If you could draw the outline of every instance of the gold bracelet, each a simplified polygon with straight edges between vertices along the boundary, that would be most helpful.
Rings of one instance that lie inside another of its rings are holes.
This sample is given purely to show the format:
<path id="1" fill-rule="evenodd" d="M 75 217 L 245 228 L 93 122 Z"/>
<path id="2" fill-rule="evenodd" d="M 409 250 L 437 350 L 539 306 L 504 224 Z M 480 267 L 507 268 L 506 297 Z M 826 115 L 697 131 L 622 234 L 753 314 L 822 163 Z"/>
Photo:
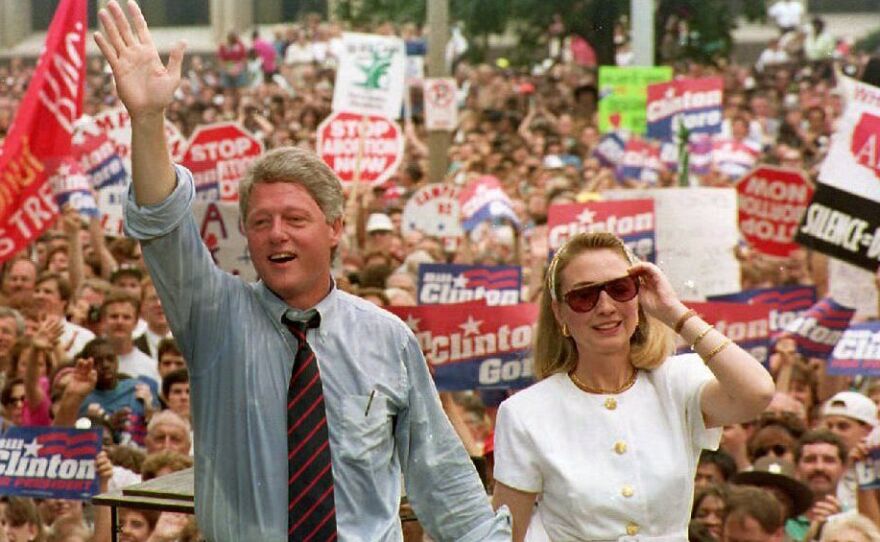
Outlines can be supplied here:
<path id="1" fill-rule="evenodd" d="M 676 335 L 680 334 L 686 321 L 697 314 L 694 309 L 689 309 L 679 318 L 673 328 Z"/>
<path id="2" fill-rule="evenodd" d="M 697 346 L 706 335 L 713 329 L 714 329 L 714 325 L 709 324 L 702 332 L 698 335 L 691 346 L 691 350 L 694 351 L 696 350 Z"/>
<path id="3" fill-rule="evenodd" d="M 713 349 L 704 360 L 704 363 L 708 365 L 709 362 L 719 353 L 727 347 L 733 342 L 728 338 Z"/>

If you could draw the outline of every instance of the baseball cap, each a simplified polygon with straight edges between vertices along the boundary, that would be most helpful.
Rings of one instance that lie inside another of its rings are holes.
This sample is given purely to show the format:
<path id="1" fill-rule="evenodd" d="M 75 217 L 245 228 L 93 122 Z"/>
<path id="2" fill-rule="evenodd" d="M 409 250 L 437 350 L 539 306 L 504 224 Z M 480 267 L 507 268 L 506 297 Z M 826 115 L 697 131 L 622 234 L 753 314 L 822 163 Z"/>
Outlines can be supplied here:
<path id="1" fill-rule="evenodd" d="M 393 225 L 389 216 L 383 213 L 372 213 L 369 217 L 366 226 L 366 232 L 371 233 L 381 231 L 393 231 Z"/>
<path id="2" fill-rule="evenodd" d="M 545 156 L 543 160 L 542 165 L 544 169 L 562 169 L 565 167 L 565 163 L 563 161 L 559 156 L 554 154 L 550 154 Z"/>
<path id="3" fill-rule="evenodd" d="M 867 424 L 873 427 L 878 425 L 877 411 L 877 407 L 871 399 L 864 395 L 856 392 L 848 391 L 842 391 L 831 397 L 824 405 L 822 411 L 822 416 L 841 416 L 850 418 Z"/>

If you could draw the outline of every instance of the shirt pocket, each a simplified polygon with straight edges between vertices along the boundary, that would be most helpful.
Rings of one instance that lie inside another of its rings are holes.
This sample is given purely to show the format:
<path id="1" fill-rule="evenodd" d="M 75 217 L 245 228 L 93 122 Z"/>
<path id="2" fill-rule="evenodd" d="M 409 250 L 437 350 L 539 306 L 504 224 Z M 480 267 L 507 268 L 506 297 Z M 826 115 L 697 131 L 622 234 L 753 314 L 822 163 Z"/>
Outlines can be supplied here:
<path id="1" fill-rule="evenodd" d="M 369 465 L 374 465 L 389 462 L 393 453 L 392 438 L 392 414 L 387 398 L 377 393 L 372 398 L 368 395 L 350 395 L 344 397 L 342 413 L 344 433 L 341 438 L 340 457 L 347 462 Z"/>

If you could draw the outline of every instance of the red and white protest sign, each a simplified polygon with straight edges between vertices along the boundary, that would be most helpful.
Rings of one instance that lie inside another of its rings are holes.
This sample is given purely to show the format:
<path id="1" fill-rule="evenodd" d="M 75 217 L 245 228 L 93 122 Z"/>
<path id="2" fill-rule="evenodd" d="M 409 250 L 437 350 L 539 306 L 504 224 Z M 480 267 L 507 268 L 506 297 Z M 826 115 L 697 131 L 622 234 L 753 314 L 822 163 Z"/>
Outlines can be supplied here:
<path id="1" fill-rule="evenodd" d="M 555 252 L 570 238 L 576 234 L 603 231 L 611 232 L 621 238 L 640 259 L 651 261 L 655 260 L 655 224 L 654 201 L 650 199 L 636 199 L 638 200 L 599 201 L 576 204 L 552 205 L 548 210 L 548 237 L 550 250 Z"/>
<path id="2" fill-rule="evenodd" d="M 727 336 L 739 346 L 749 352 L 760 362 L 766 364 L 768 360 L 770 335 L 770 312 L 775 308 L 771 305 L 756 303 L 702 302 L 693 302 L 687 301 L 686 305 L 697 312 L 708 323 L 714 325 L 716 330 Z"/>
<path id="3" fill-rule="evenodd" d="M 738 194 L 738 220 L 741 232 L 745 238 L 756 251 L 769 256 L 786 257 L 799 246 L 793 239 L 802 216 L 813 195 L 813 190 L 802 172 L 773 166 L 761 165 L 742 178 L 736 186 Z"/>
<path id="4" fill-rule="evenodd" d="M 385 182 L 397 169 L 402 159 L 404 148 L 403 132 L 398 124 L 393 120 L 375 115 L 365 116 L 348 112 L 334 112 L 319 125 L 317 135 L 317 153 L 333 170 L 345 186 L 349 186 L 357 180 L 372 186 L 378 186 Z"/>
<path id="5" fill-rule="evenodd" d="M 457 124 L 457 102 L 456 98 L 457 90 L 455 78 L 429 78 L 424 81 L 425 122 L 427 130 L 443 130 L 447 131 L 454 130 Z"/>
<path id="6" fill-rule="evenodd" d="M 117 153 L 123 161 L 127 171 L 131 173 L 131 120 L 127 111 L 123 106 L 115 109 L 102 112 L 94 116 L 95 122 L 108 136 L 115 144 Z M 179 161 L 185 146 L 185 140 L 175 125 L 166 120 L 165 125 L 166 138 L 171 152 L 172 160 Z"/>
<path id="7" fill-rule="evenodd" d="M 45 46 L 0 153 L 0 245 L 0 261 L 8 259 L 42 234 L 56 219 L 58 212 L 49 180 L 63 160 L 70 154 L 74 124 L 82 112 L 85 71 L 86 0 L 62 0 L 57 8 L 46 37 Z"/>
<path id="8" fill-rule="evenodd" d="M 195 186 L 199 199 L 207 201 L 238 201 L 238 186 L 251 162 L 261 155 L 263 148 L 262 142 L 237 122 L 224 122 L 198 127 L 194 132 L 182 157 L 181 164 L 188 168 L 193 174 Z"/>

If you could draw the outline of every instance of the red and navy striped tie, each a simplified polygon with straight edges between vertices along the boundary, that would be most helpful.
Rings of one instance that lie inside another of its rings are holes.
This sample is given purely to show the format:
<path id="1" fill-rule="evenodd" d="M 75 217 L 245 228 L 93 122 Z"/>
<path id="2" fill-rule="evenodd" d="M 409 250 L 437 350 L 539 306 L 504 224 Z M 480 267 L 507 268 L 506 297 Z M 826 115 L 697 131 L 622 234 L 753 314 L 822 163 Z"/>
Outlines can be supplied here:
<path id="1" fill-rule="evenodd" d="M 316 312 L 308 321 L 292 321 L 285 318 L 285 324 L 299 343 L 295 358 L 288 393 L 288 461 L 289 469 L 288 490 L 289 498 L 288 521 L 288 542 L 322 542 L 335 540 L 337 536 L 334 497 L 333 475 L 323 392 L 318 365 L 315 356 L 306 339 L 306 331 L 310 328 L 318 328 L 321 316 Z"/>

